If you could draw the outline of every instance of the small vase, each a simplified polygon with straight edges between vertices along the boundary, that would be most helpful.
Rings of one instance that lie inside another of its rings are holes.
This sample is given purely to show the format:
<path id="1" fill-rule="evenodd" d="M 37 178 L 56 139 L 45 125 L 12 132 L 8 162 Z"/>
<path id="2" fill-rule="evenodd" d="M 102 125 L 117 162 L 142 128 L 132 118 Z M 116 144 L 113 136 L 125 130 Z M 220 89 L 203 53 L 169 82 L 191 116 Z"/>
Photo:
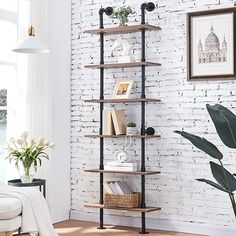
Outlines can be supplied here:
<path id="1" fill-rule="evenodd" d="M 32 183 L 34 176 L 37 170 L 37 167 L 32 165 L 30 168 L 26 168 L 22 165 L 20 165 L 19 168 L 19 172 L 20 178 L 22 183 Z"/>
<path id="2" fill-rule="evenodd" d="M 138 133 L 138 131 L 136 127 L 127 127 L 126 134 L 127 135 L 132 135 L 130 136 L 134 135 L 137 135 Z"/>

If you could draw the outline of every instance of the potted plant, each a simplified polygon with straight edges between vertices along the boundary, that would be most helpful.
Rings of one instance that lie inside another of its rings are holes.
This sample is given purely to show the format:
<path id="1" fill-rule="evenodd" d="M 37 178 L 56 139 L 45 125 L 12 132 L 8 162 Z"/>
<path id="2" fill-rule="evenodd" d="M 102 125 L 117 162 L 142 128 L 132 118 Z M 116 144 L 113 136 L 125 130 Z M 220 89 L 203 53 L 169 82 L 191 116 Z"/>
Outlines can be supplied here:
<path id="1" fill-rule="evenodd" d="M 14 163 L 17 168 L 19 172 L 22 183 L 30 183 L 33 181 L 33 177 L 35 173 L 38 166 L 41 166 L 42 162 L 41 158 L 44 158 L 49 159 L 49 155 L 44 151 L 49 148 L 54 148 L 55 145 L 46 140 L 42 137 L 39 138 L 38 142 L 35 141 L 35 139 L 29 137 L 29 136 L 28 132 L 23 132 L 20 138 L 16 138 L 12 137 L 6 144 L 4 148 L 9 154 L 6 158 L 10 161 L 10 163 L 14 162 Z"/>
<path id="2" fill-rule="evenodd" d="M 136 123 L 134 122 L 129 122 L 127 125 L 127 129 L 126 134 L 129 135 L 136 135 L 138 132 L 136 127 Z"/>
<path id="3" fill-rule="evenodd" d="M 114 11 L 112 15 L 110 16 L 113 18 L 117 18 L 119 21 L 119 26 L 123 26 L 127 25 L 128 21 L 129 21 L 128 19 L 129 15 L 133 15 L 137 13 L 129 6 L 125 7 L 126 6 L 122 7 L 121 7 Z"/>
<path id="4" fill-rule="evenodd" d="M 201 178 L 196 180 L 203 182 L 210 185 L 215 188 L 228 194 L 233 210 L 236 219 L 236 204 L 234 196 L 234 192 L 236 191 L 236 179 L 233 174 L 231 174 L 227 169 L 226 170 L 222 161 L 223 155 L 216 146 L 207 140 L 198 136 L 182 131 L 173 131 L 179 134 L 190 141 L 193 145 L 213 158 L 219 162 L 219 164 L 211 161 L 210 164 L 212 174 L 216 182 L 206 179 Z M 230 148 L 236 149 L 236 115 L 222 105 L 217 104 L 212 106 L 207 104 L 207 109 L 214 124 L 217 132 L 220 138 L 225 145 Z"/>

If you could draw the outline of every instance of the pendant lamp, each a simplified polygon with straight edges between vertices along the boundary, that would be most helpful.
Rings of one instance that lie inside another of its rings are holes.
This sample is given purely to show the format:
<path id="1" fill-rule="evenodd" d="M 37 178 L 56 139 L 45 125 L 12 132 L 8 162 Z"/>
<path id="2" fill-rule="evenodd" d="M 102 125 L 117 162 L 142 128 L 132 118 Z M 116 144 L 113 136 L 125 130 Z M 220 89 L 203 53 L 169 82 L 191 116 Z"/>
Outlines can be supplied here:
<path id="1" fill-rule="evenodd" d="M 31 25 L 28 29 L 28 37 L 22 42 L 17 46 L 18 47 L 12 50 L 15 52 L 20 53 L 37 54 L 48 53 L 50 52 L 41 42 L 35 34 L 35 30 L 33 26 Z M 32 2 L 31 4 L 31 22 L 32 20 Z"/>

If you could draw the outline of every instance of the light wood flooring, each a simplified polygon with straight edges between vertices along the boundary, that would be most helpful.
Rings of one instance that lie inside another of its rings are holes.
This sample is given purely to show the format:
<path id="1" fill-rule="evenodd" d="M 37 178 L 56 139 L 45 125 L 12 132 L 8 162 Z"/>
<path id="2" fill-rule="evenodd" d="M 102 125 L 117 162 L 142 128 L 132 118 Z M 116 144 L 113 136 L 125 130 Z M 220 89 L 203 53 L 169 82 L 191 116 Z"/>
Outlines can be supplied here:
<path id="1" fill-rule="evenodd" d="M 110 235 L 119 236 L 135 236 L 133 235 L 140 236 L 137 229 L 124 227 L 116 226 L 106 226 L 107 230 L 101 230 L 97 229 L 97 223 L 88 222 L 82 221 L 68 220 L 70 221 L 66 221 L 56 224 L 55 226 L 56 230 L 60 236 L 77 236 L 81 235 L 92 236 L 101 236 L 105 235 L 110 236 Z M 154 236 L 199 236 L 201 235 L 183 233 L 177 232 L 162 231 L 152 230 L 148 230 L 150 233 L 147 235 Z"/>

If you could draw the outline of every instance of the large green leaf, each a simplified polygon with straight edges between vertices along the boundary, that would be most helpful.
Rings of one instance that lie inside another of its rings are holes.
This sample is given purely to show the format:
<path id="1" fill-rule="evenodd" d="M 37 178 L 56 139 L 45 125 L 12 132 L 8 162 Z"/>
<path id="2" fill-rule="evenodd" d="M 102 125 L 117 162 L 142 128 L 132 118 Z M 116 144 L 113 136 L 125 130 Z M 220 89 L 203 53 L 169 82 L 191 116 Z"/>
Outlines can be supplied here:
<path id="1" fill-rule="evenodd" d="M 223 188 L 228 190 L 228 191 L 232 192 L 236 190 L 236 178 L 228 171 L 222 166 L 217 164 L 213 162 L 210 162 L 211 170 L 213 175 L 216 180 Z"/>
<path id="2" fill-rule="evenodd" d="M 195 179 L 198 181 L 206 183 L 212 186 L 217 189 L 227 193 L 232 193 L 228 191 L 218 184 L 210 180 L 204 179 Z"/>
<path id="3" fill-rule="evenodd" d="M 174 131 L 174 132 L 179 134 L 183 136 L 185 138 L 189 140 L 193 145 L 206 153 L 212 157 L 219 160 L 223 158 L 223 154 L 220 152 L 216 146 L 205 139 L 195 135 L 182 131 Z"/>
<path id="4" fill-rule="evenodd" d="M 218 104 L 212 106 L 208 104 L 206 105 L 207 109 L 214 124 L 218 134 L 222 141 L 225 145 L 231 148 L 236 148 L 236 116 L 229 110 L 223 106 Z"/>

